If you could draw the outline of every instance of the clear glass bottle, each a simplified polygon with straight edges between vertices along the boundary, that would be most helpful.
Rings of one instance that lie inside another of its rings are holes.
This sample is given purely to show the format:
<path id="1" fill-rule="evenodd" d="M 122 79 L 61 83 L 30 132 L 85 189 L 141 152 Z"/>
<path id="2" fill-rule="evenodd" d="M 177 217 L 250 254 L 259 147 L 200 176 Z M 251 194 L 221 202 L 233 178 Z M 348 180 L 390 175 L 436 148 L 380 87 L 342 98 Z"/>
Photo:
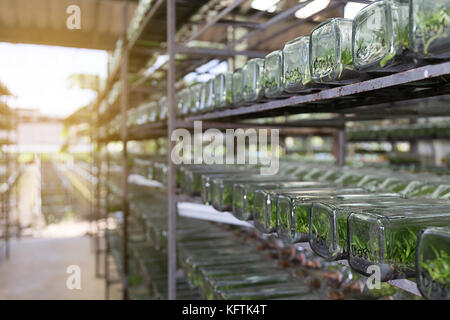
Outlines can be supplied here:
<path id="1" fill-rule="evenodd" d="M 283 50 L 277 50 L 272 52 L 265 56 L 264 63 L 264 70 L 263 74 L 264 84 L 264 91 L 265 97 L 269 98 L 273 98 L 282 96 L 284 91 L 283 84 Z"/>
<path id="2" fill-rule="evenodd" d="M 324 200 L 333 199 L 336 194 L 367 194 L 366 190 L 359 188 L 335 188 L 331 187 L 327 188 L 320 188 L 297 191 L 281 192 L 273 199 L 269 200 L 277 202 L 277 213 L 276 218 L 277 232 L 280 238 L 287 242 L 304 242 L 309 241 L 309 217 L 312 204 L 317 201 Z"/>
<path id="3" fill-rule="evenodd" d="M 381 281 L 415 276 L 415 265 L 416 243 L 418 233 L 422 228 L 437 226 L 450 226 L 450 213 L 448 203 L 435 200 L 427 202 L 423 199 L 418 202 L 411 200 L 411 205 L 401 205 L 388 208 L 376 208 L 350 214 L 348 218 L 349 263 L 353 269 L 366 275 L 370 273 L 367 269 L 371 265 L 379 266 Z"/>
<path id="4" fill-rule="evenodd" d="M 206 104 L 205 104 L 208 97 L 207 96 L 209 92 L 208 88 L 207 87 L 207 82 L 202 82 L 204 83 L 201 83 L 200 91 L 200 95 L 199 100 L 197 112 L 200 113 L 202 113 L 206 111 Z"/>
<path id="5" fill-rule="evenodd" d="M 181 101 L 180 105 L 181 115 L 187 115 L 192 111 L 191 108 L 191 92 L 190 88 L 183 88 L 180 93 L 181 97 Z"/>
<path id="6" fill-rule="evenodd" d="M 164 96 L 160 99 L 159 100 L 159 107 L 158 109 L 158 105 L 156 108 L 157 110 L 160 109 L 159 110 L 158 115 L 159 113 L 159 120 L 164 121 L 162 120 L 167 120 L 167 115 L 169 111 L 169 101 L 168 101 L 166 96 Z"/>
<path id="7" fill-rule="evenodd" d="M 430 59 L 446 59 L 450 58 L 450 1 L 446 0 L 429 1 L 421 0 L 410 0 L 410 12 L 409 16 L 410 34 L 410 41 L 411 49 L 417 58 Z"/>
<path id="8" fill-rule="evenodd" d="M 243 98 L 245 103 L 251 103 L 260 100 L 264 97 L 264 77 L 264 59 L 260 58 L 255 58 L 250 60 L 246 63 L 242 69 L 243 87 Z"/>
<path id="9" fill-rule="evenodd" d="M 442 227 L 428 228 L 420 232 L 418 238 L 416 261 L 417 276 L 416 277 L 418 289 L 425 298 L 433 300 L 450 300 L 450 226 Z"/>
<path id="10" fill-rule="evenodd" d="M 258 189 L 269 189 L 273 190 L 282 189 L 286 189 L 320 187 L 325 187 L 329 185 L 327 183 L 323 183 L 311 181 L 300 181 L 296 178 L 289 182 L 289 177 L 280 182 L 267 182 L 245 183 L 236 183 L 233 187 L 233 197 L 232 212 L 235 217 L 241 220 L 248 220 L 252 219 L 253 213 L 254 191 Z"/>
<path id="11" fill-rule="evenodd" d="M 136 126 L 137 112 L 136 108 L 134 108 L 127 111 L 127 126 L 128 128 Z"/>
<path id="12" fill-rule="evenodd" d="M 403 70 L 412 67 L 413 63 L 411 58 L 408 54 L 409 44 L 409 0 L 381 0 L 370 4 L 361 10 L 355 17 L 353 21 L 353 53 L 354 65 L 356 70 L 372 72 L 393 72 Z"/>
<path id="13" fill-rule="evenodd" d="M 214 78 L 213 78 L 204 83 L 204 96 L 203 100 L 204 106 L 203 111 L 206 112 L 210 111 L 214 108 L 215 104 L 214 87 Z"/>
<path id="14" fill-rule="evenodd" d="M 373 194 L 347 195 L 338 195 L 329 200 L 323 200 L 315 202 L 311 208 L 309 220 L 309 243 L 314 252 L 330 261 L 344 259 L 348 258 L 347 237 L 347 219 L 351 212 L 363 208 L 383 206 L 398 205 L 401 195 L 394 193 L 375 193 Z M 366 201 L 376 199 L 376 203 Z"/>
<path id="15" fill-rule="evenodd" d="M 244 98 L 243 91 L 244 93 L 243 87 L 244 89 L 243 76 L 243 71 L 241 68 L 237 69 L 233 72 L 232 83 L 232 95 L 233 105 L 236 107 L 242 105 L 244 102 Z"/>
<path id="16" fill-rule="evenodd" d="M 190 86 L 190 112 L 190 114 L 194 114 L 200 112 L 201 108 L 201 97 L 203 85 L 202 83 L 197 83 Z"/>
<path id="17" fill-rule="evenodd" d="M 233 90 L 232 86 L 233 82 L 233 73 L 229 72 L 224 72 L 226 73 L 221 73 L 216 76 L 214 80 L 214 85 L 215 95 L 214 93 L 215 101 L 215 108 L 222 108 L 227 107 L 231 105 L 233 101 Z"/>
<path id="18" fill-rule="evenodd" d="M 311 74 L 309 64 L 309 54 L 310 36 L 301 36 L 285 44 L 283 51 L 283 83 L 284 91 L 291 93 L 306 92 L 324 87 L 320 85 L 312 82 Z"/>
<path id="19" fill-rule="evenodd" d="M 212 205 L 216 210 L 221 211 L 231 211 L 232 207 L 233 187 L 235 183 L 244 182 L 261 182 L 280 181 L 280 179 L 286 179 L 285 177 L 275 176 L 264 176 L 257 174 L 253 175 L 246 175 L 238 177 L 228 178 L 216 178 L 212 180 Z"/>
<path id="20" fill-rule="evenodd" d="M 150 102 L 148 106 L 148 122 L 152 123 L 157 121 L 159 118 L 158 108 L 159 108 L 163 109 L 164 104 L 167 108 L 167 99 L 168 98 L 164 97 L 159 100 L 159 107 L 158 104 L 154 101 Z"/>
<path id="21" fill-rule="evenodd" d="M 137 108 L 137 112 L 136 123 L 138 126 L 146 123 L 150 120 L 148 119 L 149 113 L 148 114 L 149 109 L 149 104 L 148 102 L 141 105 Z"/>
<path id="22" fill-rule="evenodd" d="M 317 83 L 336 84 L 345 84 L 361 80 L 362 75 L 354 70 L 352 54 L 352 19 L 333 18 L 325 21 L 313 29 L 310 36 L 310 70 L 313 81 Z"/>

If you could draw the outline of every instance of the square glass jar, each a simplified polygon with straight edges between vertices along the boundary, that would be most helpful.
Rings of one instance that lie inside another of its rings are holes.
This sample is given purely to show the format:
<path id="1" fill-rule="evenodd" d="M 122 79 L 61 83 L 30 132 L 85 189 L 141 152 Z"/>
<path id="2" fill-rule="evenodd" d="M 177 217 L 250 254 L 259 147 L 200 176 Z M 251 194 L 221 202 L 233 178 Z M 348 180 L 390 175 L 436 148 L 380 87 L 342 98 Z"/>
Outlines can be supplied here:
<path id="1" fill-rule="evenodd" d="M 415 262 L 417 236 L 420 230 L 427 227 L 450 226 L 450 210 L 447 202 L 440 202 L 436 200 L 427 202 L 423 199 L 418 202 L 411 201 L 411 205 L 402 205 L 385 208 L 377 208 L 351 213 L 348 218 L 348 235 L 349 263 L 352 268 L 365 275 L 369 275 L 368 267 L 374 265 L 379 267 L 381 281 L 386 281 L 394 279 L 411 277 L 416 275 Z"/>
<path id="2" fill-rule="evenodd" d="M 148 104 L 148 111 L 147 109 L 148 115 L 148 122 L 155 122 L 160 119 L 159 118 L 158 109 L 161 108 L 160 106 L 165 104 L 164 100 L 166 99 L 161 98 L 159 104 L 157 102 L 153 101 Z"/>
<path id="3" fill-rule="evenodd" d="M 314 252 L 323 257 L 329 261 L 344 259 L 348 258 L 347 233 L 347 217 L 353 212 L 362 208 L 378 207 L 394 205 L 398 205 L 402 199 L 400 194 L 392 193 L 372 194 L 338 195 L 329 200 L 324 200 L 316 202 L 312 205 L 310 213 L 309 241 L 310 245 Z"/>
<path id="4" fill-rule="evenodd" d="M 323 22 L 313 29 L 310 35 L 310 70 L 313 81 L 317 83 L 334 84 L 340 85 L 350 83 L 361 80 L 363 75 L 354 70 L 352 54 L 352 20 L 343 18 L 332 18 Z"/>
<path id="5" fill-rule="evenodd" d="M 334 199 L 337 194 L 360 194 L 367 195 L 367 193 L 364 189 L 358 188 L 320 188 L 300 191 L 280 192 L 275 201 L 277 201 L 277 233 L 284 241 L 292 243 L 297 242 L 304 242 L 309 241 L 310 237 L 309 229 L 310 215 L 311 208 L 314 202 L 325 200 Z"/>
<path id="6" fill-rule="evenodd" d="M 269 98 L 273 98 L 282 96 L 284 91 L 283 84 L 283 50 L 277 50 L 272 52 L 265 56 L 264 63 L 263 80 L 264 78 L 264 91 L 265 97 Z"/>
<path id="7" fill-rule="evenodd" d="M 128 128 L 136 126 L 137 114 L 137 110 L 138 109 L 134 108 L 127 111 L 127 126 Z"/>
<path id="8" fill-rule="evenodd" d="M 242 69 L 243 87 L 243 98 L 245 103 L 249 104 L 256 101 L 261 100 L 264 96 L 264 59 L 260 58 L 255 58 L 250 60 L 246 63 Z"/>
<path id="9" fill-rule="evenodd" d="M 232 97 L 233 105 L 237 107 L 243 104 L 244 104 L 244 98 L 243 91 L 244 93 L 243 86 L 244 88 L 243 77 L 243 72 L 242 68 L 238 68 L 240 69 L 236 69 L 233 73 L 232 80 Z"/>
<path id="10" fill-rule="evenodd" d="M 416 268 L 417 272 L 416 279 L 417 285 L 420 292 L 425 298 L 432 300 L 450 300 L 450 226 L 444 227 L 427 228 L 419 232 L 416 256 Z"/>
<path id="11" fill-rule="evenodd" d="M 221 211 L 232 211 L 233 188 L 234 184 L 239 183 L 264 182 L 278 181 L 286 180 L 286 177 L 276 176 L 278 175 L 269 176 L 265 176 L 257 174 L 253 174 L 244 173 L 240 177 L 222 178 L 216 178 L 212 180 L 212 205 L 216 210 Z"/>
<path id="12" fill-rule="evenodd" d="M 190 86 L 190 114 L 194 114 L 200 112 L 201 104 L 201 100 L 203 84 L 201 83 L 197 83 Z"/>
<path id="13" fill-rule="evenodd" d="M 191 111 L 191 92 L 190 88 L 183 88 L 180 92 L 180 114 L 184 116 L 189 114 Z"/>
<path id="14" fill-rule="evenodd" d="M 363 8 L 355 17 L 353 21 L 353 37 L 352 44 L 354 65 L 356 70 L 371 72 L 392 72 L 404 70 L 413 66 L 413 62 L 410 55 L 408 55 L 409 43 L 409 0 L 380 0 L 372 3 Z"/>
<path id="15" fill-rule="evenodd" d="M 212 78 L 205 82 L 204 87 L 204 96 L 203 100 L 204 106 L 203 111 L 206 112 L 210 111 L 214 108 L 215 104 L 214 87 L 214 78 Z"/>
<path id="16" fill-rule="evenodd" d="M 450 0 L 427 1 L 423 0 L 410 0 L 409 28 L 410 34 L 410 46 L 413 53 L 417 58 L 428 59 L 446 59 L 450 58 Z"/>
<path id="17" fill-rule="evenodd" d="M 233 73 L 229 72 L 225 72 L 217 75 L 214 80 L 214 89 L 215 107 L 220 108 L 227 107 L 231 105 L 233 100 L 233 90 L 232 86 L 233 80 Z"/>
<path id="18" fill-rule="evenodd" d="M 329 184 L 310 181 L 300 181 L 296 178 L 291 179 L 286 177 L 282 182 L 266 182 L 244 183 L 236 183 L 233 187 L 233 197 L 232 212 L 235 217 L 241 220 L 250 220 L 252 217 L 253 209 L 254 191 L 258 189 L 268 189 L 272 190 L 283 189 L 298 189 L 316 187 L 325 187 Z"/>
<path id="19" fill-rule="evenodd" d="M 141 105 L 137 108 L 137 112 L 136 123 L 138 125 L 142 125 L 148 122 L 149 120 L 148 115 L 149 117 L 149 112 L 148 114 L 149 108 L 149 104 L 148 102 Z"/>
<path id="20" fill-rule="evenodd" d="M 167 96 L 162 96 L 164 97 L 161 97 L 158 104 L 154 109 L 156 110 L 156 114 L 155 121 L 158 120 L 165 120 L 167 119 L 168 111 L 168 101 Z"/>
<path id="21" fill-rule="evenodd" d="M 301 36 L 287 43 L 286 43 L 283 49 L 283 83 L 284 91 L 291 93 L 306 92 L 323 87 L 323 86 L 312 82 L 312 81 L 309 63 L 309 54 L 310 36 Z"/>

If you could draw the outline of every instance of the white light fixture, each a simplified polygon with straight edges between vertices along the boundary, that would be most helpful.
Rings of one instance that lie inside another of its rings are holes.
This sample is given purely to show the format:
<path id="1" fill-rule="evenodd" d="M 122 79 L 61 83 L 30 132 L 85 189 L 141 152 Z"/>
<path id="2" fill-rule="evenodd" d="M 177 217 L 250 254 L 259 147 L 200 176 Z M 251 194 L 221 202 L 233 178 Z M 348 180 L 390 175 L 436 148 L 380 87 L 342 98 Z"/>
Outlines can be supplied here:
<path id="1" fill-rule="evenodd" d="M 276 10 L 276 4 L 281 0 L 253 0 L 250 5 L 252 7 L 251 8 L 262 11 L 273 12 Z"/>
<path id="2" fill-rule="evenodd" d="M 315 0 L 310 3 L 296 11 L 295 16 L 299 19 L 305 19 L 311 16 L 324 9 L 329 5 L 330 1 L 331 0 Z"/>
<path id="3" fill-rule="evenodd" d="M 359 3 L 353 2 L 349 2 L 345 5 L 344 12 L 344 18 L 353 19 L 360 10 L 366 6 L 368 5 L 366 4 Z"/>

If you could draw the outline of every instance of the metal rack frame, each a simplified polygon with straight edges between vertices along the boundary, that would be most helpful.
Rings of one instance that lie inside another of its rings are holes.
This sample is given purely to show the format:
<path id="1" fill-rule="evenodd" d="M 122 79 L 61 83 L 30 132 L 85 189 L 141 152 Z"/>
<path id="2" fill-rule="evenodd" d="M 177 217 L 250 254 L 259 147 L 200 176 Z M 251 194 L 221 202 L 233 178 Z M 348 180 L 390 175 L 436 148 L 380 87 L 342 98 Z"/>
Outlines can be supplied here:
<path id="1" fill-rule="evenodd" d="M 103 100 L 116 78 L 120 78 L 122 89 L 120 105 L 121 125 L 120 136 L 100 140 L 96 152 L 100 152 L 111 141 L 122 141 L 122 161 L 123 257 L 123 298 L 128 300 L 128 248 L 127 244 L 129 208 L 128 197 L 128 178 L 129 174 L 127 142 L 131 140 L 143 140 L 167 136 L 169 144 L 168 157 L 170 156 L 174 144 L 170 138 L 172 131 L 179 127 L 191 127 L 194 120 L 203 120 L 211 126 L 226 128 L 232 126 L 255 125 L 236 122 L 236 119 L 250 119 L 291 114 L 320 112 L 337 114 L 337 118 L 328 120 L 299 121 L 295 123 L 275 123 L 261 126 L 278 128 L 300 134 L 322 134 L 334 136 L 336 148 L 336 162 L 340 165 L 344 165 L 346 140 L 345 133 L 345 122 L 350 121 L 381 119 L 387 116 L 385 112 L 392 102 L 416 99 L 421 97 L 436 96 L 450 93 L 450 87 L 445 84 L 437 87 L 434 83 L 418 93 L 407 89 L 405 85 L 416 81 L 432 79 L 450 75 L 450 62 L 423 66 L 399 73 L 384 76 L 339 87 L 330 88 L 314 93 L 303 95 L 298 94 L 287 98 L 256 103 L 252 105 L 233 108 L 197 115 L 192 115 L 183 120 L 175 118 L 175 84 L 178 75 L 175 60 L 176 54 L 181 53 L 193 56 L 209 57 L 213 56 L 230 57 L 240 54 L 250 57 L 264 54 L 253 50 L 239 51 L 234 50 L 235 45 L 249 38 L 291 16 L 300 8 L 309 3 L 309 0 L 275 15 L 262 24 L 254 27 L 245 35 L 228 43 L 226 49 L 215 49 L 191 48 L 184 46 L 187 42 L 197 38 L 244 2 L 246 0 L 236 0 L 212 18 L 199 30 L 190 36 L 184 44 L 177 44 L 175 40 L 176 24 L 176 0 L 166 0 L 167 14 L 166 19 L 168 66 L 166 86 L 169 106 L 167 123 L 148 124 L 135 128 L 127 129 L 127 114 L 130 92 L 140 91 L 139 85 L 142 81 L 132 86 L 128 84 L 128 77 L 130 54 L 147 25 L 164 1 L 158 0 L 146 15 L 136 35 L 131 41 L 127 42 L 127 2 L 124 3 L 122 19 L 123 27 L 122 61 L 120 67 L 109 76 L 105 89 L 99 96 L 96 103 L 98 109 L 99 102 Z M 175 185 L 175 166 L 168 158 L 168 277 L 169 299 L 176 299 L 176 207 L 177 201 Z M 306 21 L 312 21 L 313 16 L 306 19 L 294 21 L 282 29 L 286 31 L 295 26 Z M 348 1 L 335 1 L 327 8 L 317 13 L 344 5 Z M 106 296 L 108 297 L 110 279 L 106 269 Z M 109 155 L 106 149 L 106 170 L 109 171 L 110 162 Z M 106 199 L 105 222 L 108 217 L 108 190 Z M 396 117 L 414 117 L 414 114 L 402 113 Z M 106 248 L 105 265 L 108 269 L 108 248 Z M 153 50 L 148 50 L 148 54 L 165 49 L 157 48 Z M 101 161 L 97 170 L 100 174 Z M 280 32 L 274 32 L 275 37 Z M 356 1 L 364 3 L 368 1 Z"/>

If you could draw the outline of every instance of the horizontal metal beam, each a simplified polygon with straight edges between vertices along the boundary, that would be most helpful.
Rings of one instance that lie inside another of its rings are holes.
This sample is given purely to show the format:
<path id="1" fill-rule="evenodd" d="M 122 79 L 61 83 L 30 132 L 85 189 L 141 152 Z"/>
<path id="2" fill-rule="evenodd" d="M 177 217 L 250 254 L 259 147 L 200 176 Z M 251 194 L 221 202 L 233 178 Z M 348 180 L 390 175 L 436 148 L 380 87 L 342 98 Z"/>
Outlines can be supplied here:
<path id="1" fill-rule="evenodd" d="M 222 18 L 231 12 L 242 3 L 246 0 L 235 0 L 232 4 L 228 6 L 211 19 L 209 22 L 198 31 L 189 37 L 187 41 L 184 43 L 187 43 L 198 38 L 201 35 L 213 25 L 217 22 Z"/>
<path id="2" fill-rule="evenodd" d="M 323 90 L 319 92 L 305 95 L 297 95 L 284 99 L 274 100 L 267 102 L 257 103 L 253 105 L 213 112 L 207 114 L 190 116 L 187 120 L 207 120 L 225 118 L 247 115 L 261 116 L 261 114 L 276 110 L 285 109 L 289 107 L 299 106 L 295 108 L 300 108 L 300 105 L 315 104 L 333 99 L 364 93 L 370 92 L 416 81 L 428 79 L 450 74 L 450 62 L 446 62 L 440 64 L 421 67 L 387 76 L 377 78 L 344 86 Z M 407 95 L 401 98 L 392 96 L 390 101 L 397 99 L 400 101 L 415 98 Z M 360 106 L 361 101 L 353 102 L 348 101 L 348 109 L 352 104 Z M 297 113 L 302 113 L 300 109 Z M 437 90 L 434 95 L 438 94 Z"/>

